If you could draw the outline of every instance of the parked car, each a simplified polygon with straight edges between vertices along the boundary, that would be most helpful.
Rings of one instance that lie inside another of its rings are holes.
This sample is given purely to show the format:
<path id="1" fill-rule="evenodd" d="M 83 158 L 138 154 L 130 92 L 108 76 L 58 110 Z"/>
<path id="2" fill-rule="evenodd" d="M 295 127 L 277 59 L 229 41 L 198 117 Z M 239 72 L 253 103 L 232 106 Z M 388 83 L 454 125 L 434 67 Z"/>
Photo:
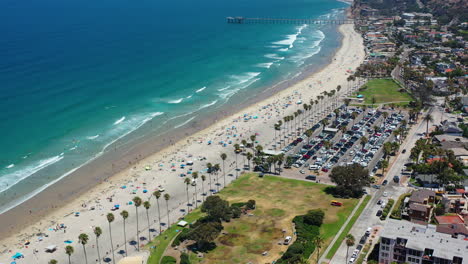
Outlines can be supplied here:
<path id="1" fill-rule="evenodd" d="M 382 210 L 378 210 L 376 216 L 380 217 L 382 214 Z"/>
<path id="2" fill-rule="evenodd" d="M 316 180 L 316 176 L 314 175 L 309 175 L 305 177 L 305 179 L 310 180 L 316 181 L 314 180 Z"/>

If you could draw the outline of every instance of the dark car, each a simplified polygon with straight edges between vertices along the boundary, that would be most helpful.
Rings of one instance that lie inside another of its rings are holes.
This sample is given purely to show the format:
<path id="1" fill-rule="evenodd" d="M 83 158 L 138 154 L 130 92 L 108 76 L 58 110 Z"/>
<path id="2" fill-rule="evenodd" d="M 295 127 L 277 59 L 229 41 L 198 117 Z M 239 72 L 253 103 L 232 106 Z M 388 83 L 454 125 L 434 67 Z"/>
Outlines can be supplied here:
<path id="1" fill-rule="evenodd" d="M 382 185 L 387 185 L 388 183 L 387 179 L 386 181 L 385 179 L 382 183 Z"/>
<path id="2" fill-rule="evenodd" d="M 314 180 L 316 180 L 316 176 L 314 175 L 309 175 L 305 177 L 305 179 L 310 180 L 316 181 Z"/>
<path id="3" fill-rule="evenodd" d="M 398 176 L 394 176 L 393 180 L 395 183 L 399 183 L 400 178 Z"/>
<path id="4" fill-rule="evenodd" d="M 406 149 L 404 149 L 403 148 L 402 153 L 406 153 Z"/>
<path id="5" fill-rule="evenodd" d="M 380 217 L 382 214 L 382 210 L 378 210 L 376 216 Z"/>

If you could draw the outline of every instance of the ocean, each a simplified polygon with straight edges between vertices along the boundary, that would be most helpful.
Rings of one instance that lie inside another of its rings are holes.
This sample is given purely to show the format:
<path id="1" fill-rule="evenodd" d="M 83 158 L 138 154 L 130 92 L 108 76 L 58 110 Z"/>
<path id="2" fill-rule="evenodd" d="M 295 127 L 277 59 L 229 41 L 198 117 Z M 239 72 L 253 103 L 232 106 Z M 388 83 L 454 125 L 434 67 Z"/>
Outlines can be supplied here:
<path id="1" fill-rule="evenodd" d="M 220 1 L 210 0 L 152 1 L 148 0 L 134 1 L 114 0 L 82 1 L 39 0 L 21 1 L 5 0 L 0 3 L 0 96 L 0 213 L 25 199 L 84 164 L 109 151 L 114 145 L 175 129 L 182 129 L 190 122 L 243 102 L 280 82 L 297 78 L 301 73 L 319 68 L 328 61 L 339 46 L 341 38 L 335 25 L 252 24 L 239 25 L 226 23 L 226 16 L 285 18 L 334 18 L 342 16 L 346 3 L 330 0 L 254 0 Z"/>

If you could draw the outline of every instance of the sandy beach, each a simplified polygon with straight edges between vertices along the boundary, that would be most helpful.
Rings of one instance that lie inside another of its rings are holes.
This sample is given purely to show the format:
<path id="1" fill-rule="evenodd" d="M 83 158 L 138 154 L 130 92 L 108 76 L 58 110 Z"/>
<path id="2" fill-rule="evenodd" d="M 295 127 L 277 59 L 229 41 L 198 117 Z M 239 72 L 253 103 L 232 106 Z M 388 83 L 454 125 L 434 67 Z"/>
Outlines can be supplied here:
<path id="1" fill-rule="evenodd" d="M 207 176 L 207 181 L 203 183 L 205 192 L 209 189 L 210 180 L 205 170 L 207 162 L 223 164 L 219 154 L 227 153 L 225 164 L 226 184 L 236 178 L 234 144 L 240 144 L 243 139 L 249 141 L 251 135 L 257 135 L 257 142 L 269 150 L 274 139 L 274 123 L 304 107 L 298 101 L 307 102 L 324 91 L 330 91 L 341 85 L 343 94 L 348 86 L 347 77 L 363 60 L 365 56 L 362 37 L 354 31 L 353 25 L 341 25 L 339 29 L 343 36 L 342 44 L 329 65 L 289 87 L 216 122 L 208 127 L 202 122 L 187 125 L 187 130 L 165 137 L 157 142 L 141 142 L 152 146 L 145 148 L 145 152 L 136 153 L 134 149 L 124 145 L 118 146 L 120 152 L 128 155 L 114 161 L 112 155 L 104 158 L 109 167 L 87 166 L 79 170 L 82 177 L 67 177 L 25 203 L 1 215 L 0 263 L 10 263 L 12 255 L 19 252 L 25 255 L 16 263 L 46 263 L 51 259 L 56 259 L 61 263 L 68 263 L 68 257 L 64 254 L 65 240 L 71 240 L 76 252 L 71 257 L 73 263 L 84 263 L 82 246 L 78 242 L 78 234 L 87 233 L 90 238 L 87 248 L 89 263 L 96 263 L 97 256 L 95 239 L 92 229 L 96 226 L 101 227 L 104 232 L 99 241 L 101 256 L 112 257 L 110 247 L 108 223 L 106 217 L 107 213 L 113 212 L 116 220 L 112 223 L 112 235 L 116 260 L 123 256 L 116 252 L 124 248 L 124 238 L 121 211 L 126 209 L 131 216 L 127 219 L 127 240 L 136 240 L 136 226 L 135 207 L 130 203 L 133 197 L 138 196 L 145 200 L 150 200 L 152 206 L 149 210 L 152 237 L 159 233 L 159 226 L 156 200 L 151 194 L 162 186 L 171 197 L 168 203 L 171 224 L 176 222 L 178 218 L 184 215 L 187 207 L 186 187 L 183 181 L 185 177 L 190 177 L 189 168 Z M 197 195 L 194 187 L 189 186 L 190 202 L 195 208 L 196 200 L 202 200 L 202 183 L 200 177 L 197 181 Z M 140 236 L 149 236 L 145 208 L 139 207 Z M 161 196 L 159 203 L 163 228 L 167 225 L 166 201 Z M 56 245 L 58 250 L 53 253 L 45 253 L 44 248 L 50 245 Z M 239 169 L 244 166 L 244 157 L 240 155 L 237 158 Z M 224 185 L 223 172 L 218 174 L 221 189 Z M 137 249 L 133 246 L 128 246 L 128 254 L 134 254 Z M 193 166 L 180 166 L 188 161 L 193 161 Z M 193 135 L 186 131 L 201 130 Z M 120 206 L 118 210 L 110 211 L 116 205 Z M 213 175 L 212 188 L 217 181 Z M 163 150 L 153 152 L 167 145 Z"/>

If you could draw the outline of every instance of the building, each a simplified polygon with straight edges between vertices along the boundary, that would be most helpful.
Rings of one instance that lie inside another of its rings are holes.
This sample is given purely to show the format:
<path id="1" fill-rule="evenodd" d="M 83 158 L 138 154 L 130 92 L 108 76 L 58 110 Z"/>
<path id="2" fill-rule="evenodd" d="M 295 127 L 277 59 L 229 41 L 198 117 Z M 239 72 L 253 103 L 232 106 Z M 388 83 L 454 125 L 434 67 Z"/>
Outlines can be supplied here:
<path id="1" fill-rule="evenodd" d="M 466 226 L 464 218 L 459 215 L 445 215 L 443 216 L 435 216 L 437 223 L 436 231 L 440 233 L 443 233 L 455 236 L 461 235 L 468 236 L 468 230 Z"/>
<path id="2" fill-rule="evenodd" d="M 388 264 L 394 262 L 398 263 L 421 264 L 460 264 L 468 262 L 468 239 L 464 236 L 453 237 L 449 234 L 437 233 L 435 225 L 424 225 L 391 219 L 388 219 L 382 231 L 381 236 L 379 252 L 379 263 Z"/>
<path id="3" fill-rule="evenodd" d="M 408 216 L 412 222 L 420 222 L 427 223 L 430 219 L 432 209 L 432 205 L 435 201 L 435 195 L 436 195 L 434 191 L 425 189 L 421 189 L 413 192 L 409 199 L 408 204 Z"/>

